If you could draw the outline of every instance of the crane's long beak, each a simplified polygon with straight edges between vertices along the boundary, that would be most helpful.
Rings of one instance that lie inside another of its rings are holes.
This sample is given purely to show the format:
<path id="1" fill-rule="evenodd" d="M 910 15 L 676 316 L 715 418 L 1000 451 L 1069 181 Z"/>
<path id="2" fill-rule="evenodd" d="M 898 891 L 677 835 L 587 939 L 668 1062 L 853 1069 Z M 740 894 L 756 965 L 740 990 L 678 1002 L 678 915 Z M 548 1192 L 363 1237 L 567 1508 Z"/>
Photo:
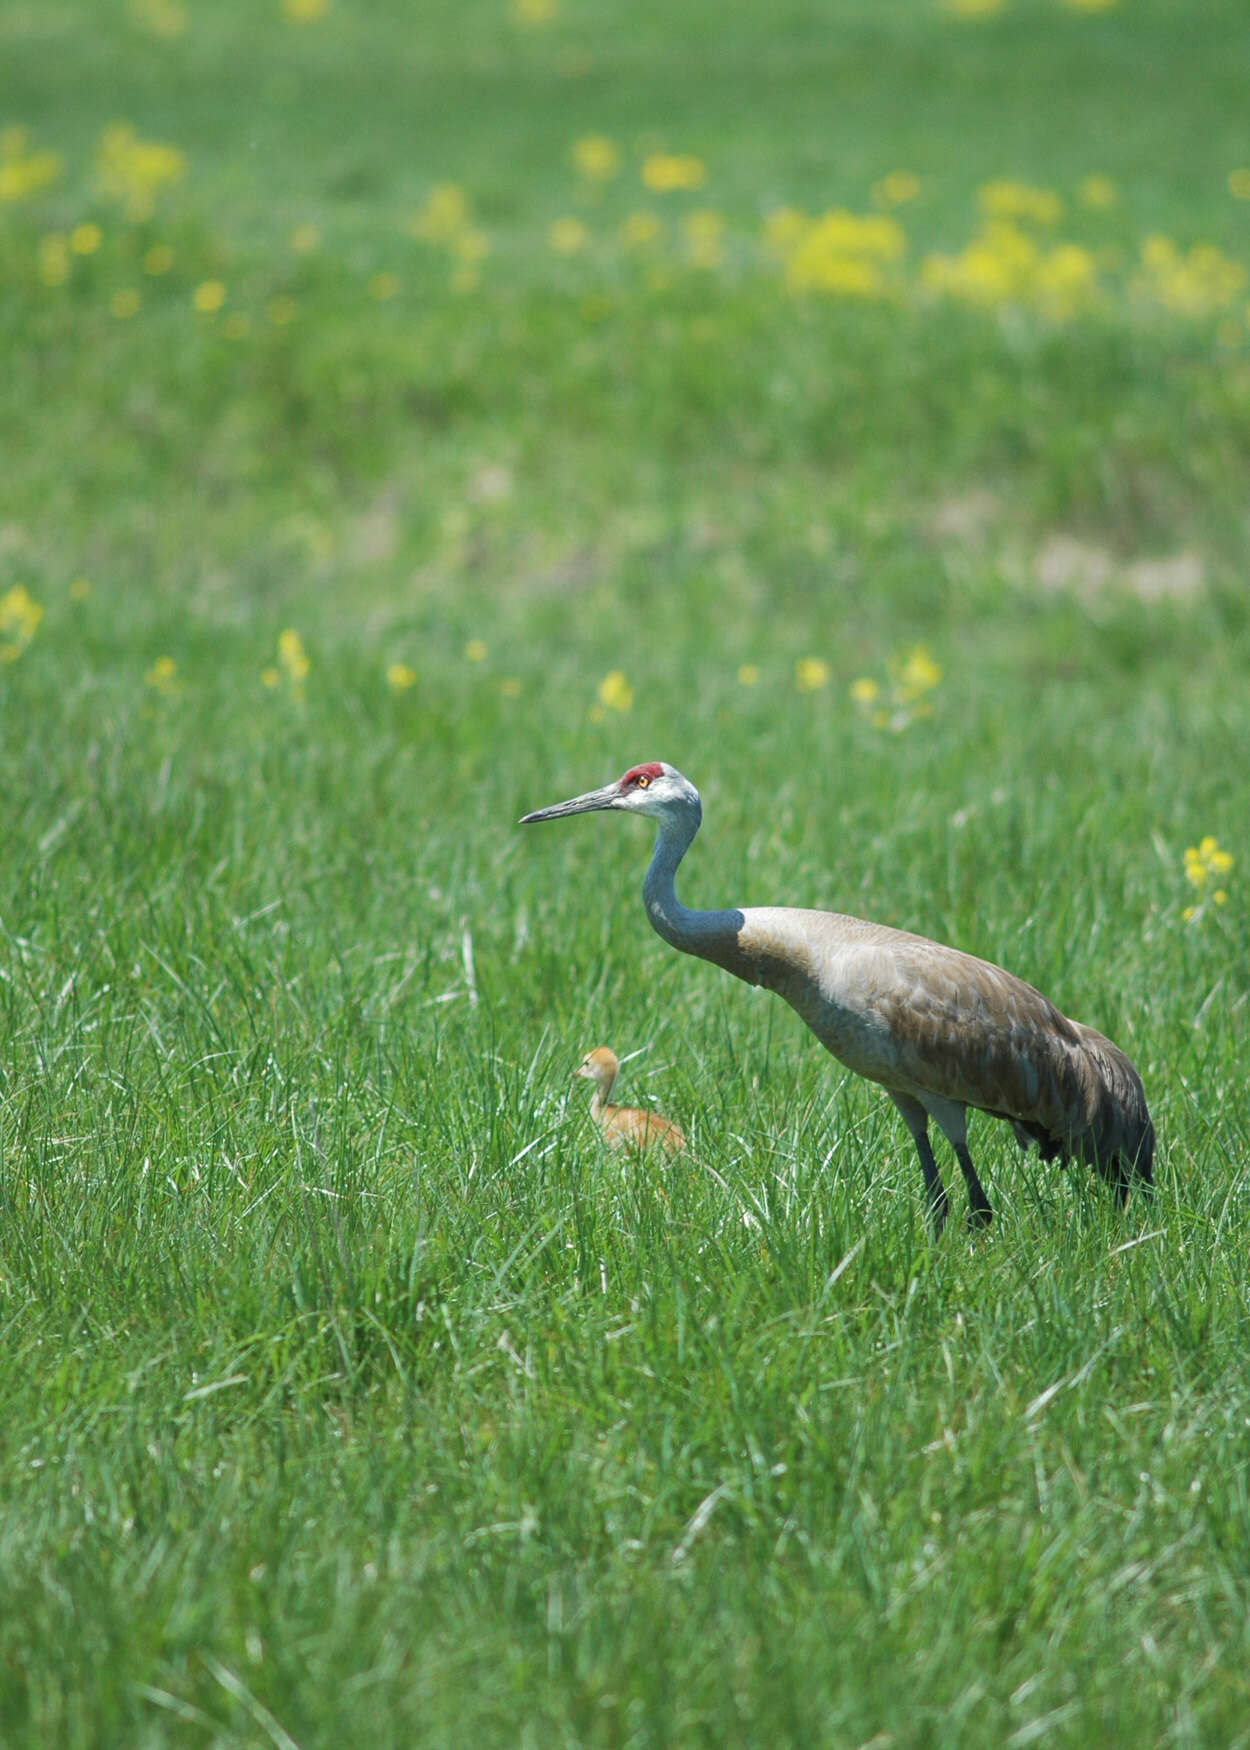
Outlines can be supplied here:
<path id="1" fill-rule="evenodd" d="M 614 782 L 600 788 L 580 795 L 568 800 L 527 814 L 521 819 L 520 824 L 527 824 L 584 812 L 607 809 L 615 806 L 620 794 L 618 784 Z"/>

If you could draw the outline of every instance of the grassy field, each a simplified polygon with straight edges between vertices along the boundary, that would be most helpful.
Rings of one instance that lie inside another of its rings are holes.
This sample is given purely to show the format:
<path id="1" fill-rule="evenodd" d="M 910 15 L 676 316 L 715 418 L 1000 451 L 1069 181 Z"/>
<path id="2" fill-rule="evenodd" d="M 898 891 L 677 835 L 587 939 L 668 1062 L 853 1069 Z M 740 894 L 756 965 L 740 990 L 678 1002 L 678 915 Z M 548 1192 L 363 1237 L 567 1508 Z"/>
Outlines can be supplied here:
<path id="1" fill-rule="evenodd" d="M 1246 1094 L 1250 776 L 1250 26 L 1241 0 L 931 5 L 928 0 L 632 7 L 610 0 L 43 0 L 0 4 L 0 774 L 6 811 L 0 875 L 0 1743 L 19 1746 L 868 1746 L 883 1749 L 1250 1745 L 1250 1116 Z M 990 1234 L 927 1240 L 915 1153 L 886 1098 L 829 1060 L 787 1008 L 662 945 L 638 900 L 650 834 L 606 817 L 517 831 L 517 817 L 657 757 L 701 787 L 707 823 L 682 872 L 686 902 L 826 905 L 922 931 L 1006 964 L 1124 1045 L 1141 1070 L 1160 1137 L 1156 1200 L 1120 1211 L 1086 1174 L 1044 1168 L 983 1119 L 971 1142 L 998 1214 Z M 628 1057 L 620 1094 L 677 1118 L 691 1146 L 671 1167 L 604 1154 L 571 1070 L 600 1041 Z"/>

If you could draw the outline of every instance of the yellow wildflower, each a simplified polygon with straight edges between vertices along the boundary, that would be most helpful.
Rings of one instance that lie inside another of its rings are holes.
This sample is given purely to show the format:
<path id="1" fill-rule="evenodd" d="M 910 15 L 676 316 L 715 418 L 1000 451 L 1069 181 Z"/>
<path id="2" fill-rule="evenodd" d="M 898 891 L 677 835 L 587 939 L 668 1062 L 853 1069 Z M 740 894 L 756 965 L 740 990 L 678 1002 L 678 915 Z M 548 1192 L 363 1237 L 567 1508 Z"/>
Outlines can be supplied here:
<path id="1" fill-rule="evenodd" d="M 622 670 L 612 670 L 606 675 L 597 688 L 597 697 L 603 709 L 626 712 L 632 707 L 634 694 Z"/>
<path id="2" fill-rule="evenodd" d="M 1096 290 L 1097 272 L 1093 258 L 1087 250 L 1075 244 L 1062 244 L 1044 253 L 1039 259 L 1037 271 L 1037 301 L 1053 315 L 1066 316 L 1089 304 Z"/>
<path id="3" fill-rule="evenodd" d="M 921 283 L 930 290 L 984 306 L 1012 303 L 1035 307 L 1052 316 L 1065 317 L 1095 301 L 1098 292 L 1096 263 L 1088 251 L 1075 244 L 1039 245 L 1011 219 L 992 220 L 954 257 L 932 255 L 922 264 Z"/>
<path id="4" fill-rule="evenodd" d="M 888 288 L 884 267 L 898 260 L 905 248 L 904 235 L 896 220 L 884 214 L 857 215 L 844 209 L 832 209 L 793 232 L 793 241 L 781 246 L 785 256 L 787 284 L 792 292 L 819 291 L 837 295 L 872 297 L 880 295 Z M 785 235 L 792 227 L 774 224 L 774 236 Z"/>
<path id="5" fill-rule="evenodd" d="M 461 262 L 472 264 L 482 260 L 489 252 L 489 241 L 483 232 L 472 228 L 465 228 L 458 233 L 452 241 L 451 246 L 456 256 Z"/>
<path id="6" fill-rule="evenodd" d="M 660 234 L 661 222 L 655 214 L 645 211 L 631 213 L 623 222 L 619 231 L 623 241 L 628 245 L 636 247 L 652 244 Z"/>
<path id="7" fill-rule="evenodd" d="M 829 664 L 821 658 L 800 658 L 795 665 L 795 686 L 801 692 L 810 692 L 822 688 L 828 684 L 831 674 Z"/>
<path id="8" fill-rule="evenodd" d="M 978 201 L 983 213 L 991 219 L 1017 220 L 1024 219 L 1046 226 L 1054 225 L 1063 214 L 1063 202 L 1054 191 L 1035 187 L 1008 179 L 997 179 L 984 184 L 978 191 Z"/>
<path id="9" fill-rule="evenodd" d="M 1227 179 L 1227 184 L 1230 195 L 1239 200 L 1250 200 L 1250 168 L 1237 168 L 1230 172 Z"/>
<path id="10" fill-rule="evenodd" d="M 169 271 L 174 261 L 173 250 L 166 244 L 153 244 L 145 253 L 143 259 L 143 269 L 149 276 L 158 277 Z"/>
<path id="11" fill-rule="evenodd" d="M 286 672 L 293 684 L 298 684 L 307 677 L 310 667 L 310 663 L 298 631 L 287 628 L 280 633 L 278 641 L 278 653 L 280 665 Z"/>
<path id="12" fill-rule="evenodd" d="M 162 656 L 155 661 L 145 674 L 145 683 L 163 696 L 167 696 L 176 690 L 177 680 L 177 665 L 172 657 Z"/>
<path id="13" fill-rule="evenodd" d="M 465 194 L 458 184 L 450 183 L 438 183 L 431 188 L 424 206 L 415 216 L 411 223 L 411 229 L 414 235 L 426 241 L 447 243 L 468 224 L 469 210 Z"/>
<path id="14" fill-rule="evenodd" d="M 697 156 L 687 154 L 652 153 L 644 161 L 641 174 L 644 185 L 655 192 L 667 192 L 698 189 L 706 180 L 706 166 Z"/>
<path id="15" fill-rule="evenodd" d="M 1156 300 L 1174 312 L 1193 317 L 1200 317 L 1226 308 L 1237 299 L 1245 283 L 1245 271 L 1241 264 L 1226 256 L 1213 244 L 1198 244 L 1183 253 L 1170 237 L 1153 233 L 1141 246 L 1142 271 L 1135 282 L 1135 289 Z"/>
<path id="16" fill-rule="evenodd" d="M 132 288 L 123 288 L 115 292 L 110 299 L 110 311 L 116 318 L 125 319 L 133 317 L 138 311 L 141 305 L 140 293 Z"/>
<path id="17" fill-rule="evenodd" d="M 24 586 L 16 585 L 0 597 L 0 661 L 13 662 L 19 657 L 33 639 L 43 616 L 43 607 L 34 601 Z"/>
<path id="18" fill-rule="evenodd" d="M 142 220 L 151 216 L 158 195 L 164 188 L 181 180 L 185 174 L 185 159 L 178 149 L 169 145 L 140 139 L 130 123 L 118 122 L 105 129 L 96 151 L 96 179 L 104 195 L 121 203 L 129 220 Z"/>
<path id="19" fill-rule="evenodd" d="M 922 644 L 911 647 L 892 659 L 887 666 L 894 684 L 895 695 L 899 702 L 905 704 L 912 703 L 937 686 L 942 678 L 942 669 L 933 659 L 926 646 Z"/>
<path id="20" fill-rule="evenodd" d="M 47 150 L 29 151 L 27 130 L 16 125 L 0 131 L 0 202 L 15 202 L 29 198 L 58 179 L 61 169 L 60 159 L 56 153 Z"/>
<path id="21" fill-rule="evenodd" d="M 282 0 L 282 11 L 289 20 L 300 24 L 316 22 L 325 16 L 329 9 L 329 0 Z"/>
<path id="22" fill-rule="evenodd" d="M 416 683 L 417 677 L 415 670 L 407 664 L 400 662 L 392 662 L 386 670 L 386 677 L 388 685 L 396 692 L 404 691 L 410 688 Z"/>
<path id="23" fill-rule="evenodd" d="M 511 16 L 518 25 L 529 28 L 537 28 L 547 26 L 553 22 L 556 12 L 555 0 L 511 0 L 510 7 Z"/>
<path id="24" fill-rule="evenodd" d="M 226 300 L 226 288 L 220 280 L 208 280 L 195 287 L 192 297 L 193 308 L 201 314 L 212 314 L 220 310 Z"/>
<path id="25" fill-rule="evenodd" d="M 501 678 L 500 685 L 500 692 L 502 696 L 511 699 L 519 697 L 522 692 L 522 683 L 518 678 L 509 676 Z"/>
<path id="26" fill-rule="evenodd" d="M 101 227 L 93 222 L 83 222 L 73 228 L 69 236 L 69 247 L 74 253 L 86 256 L 94 253 L 99 249 L 103 236 Z"/>
<path id="27" fill-rule="evenodd" d="M 850 695 L 857 709 L 876 727 L 900 733 L 916 719 L 930 715 L 932 709 L 928 695 L 941 681 L 942 671 L 925 645 L 919 644 L 892 654 L 886 661 L 887 687 L 883 688 L 877 680 L 870 676 L 861 676 L 851 684 Z"/>
<path id="28" fill-rule="evenodd" d="M 466 660 L 475 663 L 479 663 L 485 660 L 488 654 L 485 642 L 478 638 L 474 638 L 467 641 L 464 647 L 463 654 Z"/>
<path id="29" fill-rule="evenodd" d="M 1183 854 L 1185 876 L 1192 886 L 1204 893 L 1212 877 L 1226 876 L 1235 864 L 1231 854 L 1220 848 L 1214 836 L 1208 834 L 1195 846 L 1186 847 Z M 1213 892 L 1212 897 L 1217 904 L 1223 904 L 1227 897 L 1226 892 L 1220 899 Z"/>
<path id="30" fill-rule="evenodd" d="M 1078 199 L 1081 205 L 1091 210 L 1106 210 L 1114 206 L 1118 197 L 1116 186 L 1110 178 L 1104 175 L 1092 174 L 1084 178 L 1078 186 Z"/>
<path id="31" fill-rule="evenodd" d="M 599 181 L 610 179 L 618 172 L 620 165 L 620 152 L 616 145 L 603 135 L 588 135 L 580 138 L 574 143 L 571 153 L 573 162 L 580 174 L 590 180 Z"/>
<path id="32" fill-rule="evenodd" d="M 872 188 L 872 198 L 876 204 L 884 206 L 895 206 L 903 204 L 915 198 L 920 190 L 919 180 L 912 172 L 905 170 L 895 170 L 880 179 Z"/>
<path id="33" fill-rule="evenodd" d="M 275 689 L 279 686 L 281 678 L 279 671 L 275 666 L 270 665 L 261 670 L 260 677 L 262 684 L 269 689 Z"/>
<path id="34" fill-rule="evenodd" d="M 737 677 L 739 684 L 745 687 L 753 687 L 758 683 L 760 676 L 760 671 L 757 665 L 747 663 L 740 666 L 737 672 Z"/>
<path id="35" fill-rule="evenodd" d="M 585 249 L 589 240 L 589 234 L 584 222 L 574 217 L 566 216 L 558 219 L 551 225 L 548 235 L 551 248 L 561 254 L 573 254 Z"/>
<path id="36" fill-rule="evenodd" d="M 320 245 L 321 237 L 318 228 L 310 223 L 304 223 L 294 228 L 290 235 L 289 246 L 294 253 L 307 254 L 316 250 Z"/>

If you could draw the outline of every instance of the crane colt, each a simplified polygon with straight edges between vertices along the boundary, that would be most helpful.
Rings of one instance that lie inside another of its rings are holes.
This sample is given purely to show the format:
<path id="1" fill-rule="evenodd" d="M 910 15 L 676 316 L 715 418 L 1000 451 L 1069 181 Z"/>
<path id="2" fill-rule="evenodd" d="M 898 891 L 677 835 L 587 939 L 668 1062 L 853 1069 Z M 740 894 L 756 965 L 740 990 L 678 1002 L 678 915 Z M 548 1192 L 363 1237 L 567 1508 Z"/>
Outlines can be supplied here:
<path id="1" fill-rule="evenodd" d="M 591 1114 L 609 1148 L 644 1150 L 656 1145 L 667 1157 L 677 1153 L 686 1145 L 684 1134 L 677 1125 L 660 1114 L 643 1108 L 608 1104 L 620 1066 L 618 1057 L 609 1047 L 599 1046 L 590 1050 L 573 1074 L 595 1083 L 591 1103 Z"/>
<path id="2" fill-rule="evenodd" d="M 646 815 L 658 823 L 655 845 L 643 886 L 644 905 L 654 930 L 673 947 L 715 963 L 746 982 L 773 990 L 792 1006 L 830 1053 L 853 1071 L 884 1086 L 902 1116 L 917 1149 L 935 1238 L 948 1216 L 947 1194 L 930 1145 L 927 1122 L 933 1119 L 954 1149 L 968 1190 L 970 1227 L 988 1224 L 993 1212 L 967 1147 L 966 1116 L 969 1106 L 1009 1122 L 1022 1148 L 1036 1142 L 1043 1160 L 1077 1158 L 1093 1166 L 1125 1202 L 1131 1183 L 1151 1189 L 1155 1137 L 1140 1078 L 1127 1056 L 1096 1030 L 1069 1019 L 1035 988 L 991 963 L 908 932 L 836 913 L 786 907 L 687 909 L 675 896 L 675 873 L 703 820 L 699 792 L 678 770 L 663 761 L 634 766 L 613 783 L 523 816 L 522 825 L 600 809 Z"/>

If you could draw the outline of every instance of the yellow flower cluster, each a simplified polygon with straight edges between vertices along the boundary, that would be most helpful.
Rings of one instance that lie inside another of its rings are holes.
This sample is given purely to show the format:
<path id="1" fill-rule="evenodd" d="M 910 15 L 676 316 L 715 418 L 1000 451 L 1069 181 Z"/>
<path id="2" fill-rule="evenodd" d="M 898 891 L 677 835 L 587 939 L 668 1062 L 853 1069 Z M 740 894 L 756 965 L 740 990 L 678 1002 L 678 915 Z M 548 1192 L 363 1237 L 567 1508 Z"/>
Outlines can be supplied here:
<path id="1" fill-rule="evenodd" d="M 647 211 L 636 211 L 627 216 L 620 226 L 620 234 L 622 241 L 631 247 L 645 247 L 657 241 L 662 231 L 661 221 L 654 213 Z"/>
<path id="2" fill-rule="evenodd" d="M 920 191 L 919 179 L 909 170 L 896 170 L 889 173 L 874 184 L 871 192 L 874 203 L 880 206 L 895 206 L 904 204 L 916 198 Z"/>
<path id="3" fill-rule="evenodd" d="M 1207 835 L 1202 838 L 1198 845 L 1186 847 L 1183 854 L 1185 878 L 1200 896 L 1200 904 L 1184 908 L 1183 916 L 1187 921 L 1198 915 L 1208 900 L 1217 907 L 1227 903 L 1228 893 L 1222 886 L 1210 884 L 1226 876 L 1234 866 L 1232 854 L 1220 848 L 1215 836 Z"/>
<path id="4" fill-rule="evenodd" d="M 1149 236 L 1142 245 L 1140 271 L 1133 287 L 1138 293 L 1182 315 L 1199 317 L 1225 309 L 1237 299 L 1245 284 L 1245 269 L 1211 244 L 1198 244 L 1184 252 L 1166 235 Z"/>
<path id="5" fill-rule="evenodd" d="M 170 145 L 140 139 L 130 123 L 118 122 L 105 129 L 96 150 L 96 178 L 102 193 L 122 205 L 127 218 L 133 221 L 144 221 L 152 215 L 158 194 L 166 187 L 183 179 L 186 167 L 182 152 Z"/>
<path id="6" fill-rule="evenodd" d="M 871 298 L 883 295 L 892 287 L 888 269 L 902 258 L 906 244 L 902 230 L 895 219 L 884 214 L 857 215 L 840 207 L 813 218 L 794 208 L 780 208 L 769 215 L 765 225 L 765 242 L 784 262 L 787 286 L 792 293 L 821 292 L 834 295 Z"/>
<path id="7" fill-rule="evenodd" d="M 931 715 L 932 707 L 929 696 L 940 683 L 943 672 L 924 644 L 918 644 L 888 657 L 886 667 L 887 679 L 884 687 L 871 676 L 860 677 L 851 684 L 850 695 L 858 709 L 871 721 L 874 727 L 900 732 L 918 718 Z"/>
<path id="8" fill-rule="evenodd" d="M 17 660 L 33 639 L 43 616 L 43 607 L 33 600 L 25 587 L 20 585 L 10 588 L 0 599 L 0 662 L 9 663 Z"/>
<path id="9" fill-rule="evenodd" d="M 56 153 L 46 150 L 32 150 L 29 145 L 29 136 L 26 128 L 11 126 L 0 131 L 0 202 L 18 202 L 33 196 L 57 180 L 61 170 L 61 161 Z"/>
<path id="10" fill-rule="evenodd" d="M 1011 220 L 993 220 L 957 256 L 930 255 L 922 265 L 921 280 L 927 290 L 985 308 L 1013 304 L 1059 318 L 1070 317 L 1095 304 L 1099 291 L 1096 261 L 1087 249 L 1070 242 L 1043 247 Z"/>
<path id="11" fill-rule="evenodd" d="M 600 706 L 605 710 L 627 712 L 632 707 L 634 695 L 625 675 L 622 670 L 612 670 L 601 681 L 597 689 L 597 696 Z"/>
<path id="12" fill-rule="evenodd" d="M 525 28 L 540 28 L 552 24 L 556 14 L 556 0 L 511 0 L 510 11 L 514 22 Z"/>
<path id="13" fill-rule="evenodd" d="M 992 220 L 1021 220 L 1047 226 L 1057 223 L 1063 212 L 1063 201 L 1054 191 L 1036 187 L 1009 179 L 996 179 L 982 185 L 978 191 L 978 203 L 985 217 Z"/>
<path id="14" fill-rule="evenodd" d="M 463 189 L 456 183 L 438 183 L 431 188 L 424 205 L 413 218 L 409 226 L 412 236 L 446 250 L 456 265 L 452 278 L 453 289 L 472 292 L 478 284 L 480 263 L 489 252 L 489 242 L 484 233 L 474 225 L 468 201 Z"/>
<path id="15" fill-rule="evenodd" d="M 202 282 L 192 292 L 192 304 L 197 313 L 213 315 L 223 307 L 227 296 L 226 288 L 222 282 L 214 279 Z"/>
<path id="16" fill-rule="evenodd" d="M 689 154 L 652 153 L 644 161 L 641 174 L 644 185 L 655 192 L 691 191 L 704 185 L 707 175 L 706 166 L 699 157 Z"/>
<path id="17" fill-rule="evenodd" d="M 613 141 L 601 135 L 590 135 L 578 138 L 571 150 L 572 161 L 579 173 L 589 181 L 605 181 L 616 175 L 620 167 L 621 157 L 620 151 Z"/>
<path id="18" fill-rule="evenodd" d="M 549 242 L 552 249 L 558 253 L 571 255 L 584 250 L 589 242 L 589 233 L 585 224 L 579 219 L 573 216 L 566 216 L 558 219 L 551 225 L 549 232 Z"/>
<path id="19" fill-rule="evenodd" d="M 145 674 L 145 683 L 161 696 L 171 696 L 177 689 L 177 665 L 173 658 L 167 655 L 157 658 Z"/>
<path id="20" fill-rule="evenodd" d="M 300 699 L 304 698 L 304 683 L 310 670 L 310 662 L 299 633 L 293 629 L 285 629 L 280 633 L 278 641 L 278 663 L 262 669 L 261 680 L 266 687 L 276 689 L 285 681 L 293 698 Z"/>

